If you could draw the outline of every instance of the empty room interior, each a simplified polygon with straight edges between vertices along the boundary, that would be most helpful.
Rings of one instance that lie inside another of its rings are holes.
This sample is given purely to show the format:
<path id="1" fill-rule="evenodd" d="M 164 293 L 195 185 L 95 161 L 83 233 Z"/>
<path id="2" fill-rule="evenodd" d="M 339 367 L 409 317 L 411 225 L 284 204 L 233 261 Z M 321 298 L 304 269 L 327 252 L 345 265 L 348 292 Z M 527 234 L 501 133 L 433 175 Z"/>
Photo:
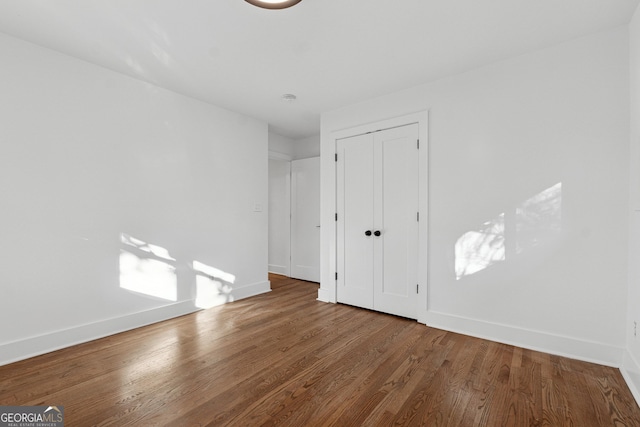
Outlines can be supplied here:
<path id="1" fill-rule="evenodd" d="M 58 406 L 68 425 L 279 425 L 640 426 L 640 7 L 640 0 L 376 0 L 52 1 L 20 0 L 0 4 L 0 408 Z"/>

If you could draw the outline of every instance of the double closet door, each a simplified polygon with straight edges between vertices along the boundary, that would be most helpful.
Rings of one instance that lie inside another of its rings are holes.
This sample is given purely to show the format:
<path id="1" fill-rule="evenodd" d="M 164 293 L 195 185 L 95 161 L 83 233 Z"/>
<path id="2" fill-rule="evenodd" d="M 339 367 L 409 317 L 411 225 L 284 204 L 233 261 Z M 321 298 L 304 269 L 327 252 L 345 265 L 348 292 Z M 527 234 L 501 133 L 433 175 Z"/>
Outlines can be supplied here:
<path id="1" fill-rule="evenodd" d="M 418 250 L 419 242 L 419 163 L 418 124 L 413 124 L 337 140 L 337 296 L 338 302 L 410 318 L 417 319 Z"/>

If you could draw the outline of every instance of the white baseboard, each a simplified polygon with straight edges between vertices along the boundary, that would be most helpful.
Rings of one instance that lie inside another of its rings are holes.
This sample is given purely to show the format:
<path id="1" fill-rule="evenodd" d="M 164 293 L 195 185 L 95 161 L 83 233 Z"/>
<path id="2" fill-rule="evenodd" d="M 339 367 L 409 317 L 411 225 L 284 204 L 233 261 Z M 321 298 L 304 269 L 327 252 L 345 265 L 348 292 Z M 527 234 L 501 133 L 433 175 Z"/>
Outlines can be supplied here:
<path id="1" fill-rule="evenodd" d="M 234 301 L 265 293 L 269 292 L 271 291 L 270 282 L 268 281 L 264 281 L 237 288 L 234 288 L 231 292 Z"/>
<path id="2" fill-rule="evenodd" d="M 556 355 L 612 367 L 619 368 L 622 362 L 623 348 L 601 343 L 589 341 L 501 324 L 454 316 L 430 311 L 419 318 L 421 322 L 431 327 L 489 340 Z"/>
<path id="3" fill-rule="evenodd" d="M 640 405 L 640 364 L 627 349 L 625 350 L 623 356 L 623 361 L 620 370 L 628 386 L 638 405 Z"/>
<path id="4" fill-rule="evenodd" d="M 119 317 L 78 326 L 66 329 L 0 345 L 0 366 L 61 349 L 137 328 L 198 311 L 199 309 L 195 307 L 193 301 L 184 301 L 157 308 Z"/>
<path id="5" fill-rule="evenodd" d="M 323 302 L 332 303 L 336 303 L 335 297 L 334 296 L 334 292 L 331 290 L 323 289 L 321 286 L 318 290 L 318 295 L 317 300 Z"/>
<path id="6" fill-rule="evenodd" d="M 268 272 L 282 275 L 289 276 L 289 270 L 287 266 L 283 266 L 279 265 L 269 264 L 268 267 Z"/>
<path id="7" fill-rule="evenodd" d="M 0 366 L 8 364 L 68 347 L 145 326 L 201 310 L 194 305 L 194 301 L 183 301 L 153 309 L 57 331 L 4 344 L 0 344 Z M 233 289 L 231 294 L 234 301 L 271 291 L 269 281 L 265 281 Z"/>

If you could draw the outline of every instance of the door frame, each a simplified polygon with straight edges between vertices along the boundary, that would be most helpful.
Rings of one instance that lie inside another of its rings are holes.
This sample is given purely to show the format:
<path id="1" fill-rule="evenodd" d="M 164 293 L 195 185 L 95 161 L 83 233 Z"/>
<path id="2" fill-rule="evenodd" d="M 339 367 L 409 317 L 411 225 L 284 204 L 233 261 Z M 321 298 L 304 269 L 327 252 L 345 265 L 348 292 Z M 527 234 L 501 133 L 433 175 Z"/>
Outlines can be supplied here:
<path id="1" fill-rule="evenodd" d="M 420 148 L 419 153 L 419 209 L 420 213 L 419 230 L 418 269 L 418 279 L 419 283 L 417 320 L 421 323 L 426 323 L 429 295 L 429 269 L 428 236 L 429 212 L 428 207 L 429 191 L 429 171 L 428 110 L 369 123 L 361 124 L 331 132 L 330 138 L 333 142 L 334 152 L 331 157 L 336 153 L 337 140 L 377 131 L 416 123 L 419 127 Z M 333 303 L 337 303 L 337 283 L 335 279 L 337 272 L 337 230 L 335 218 L 328 218 L 324 215 L 321 219 L 322 230 L 326 230 L 321 239 L 329 246 L 329 260 L 330 275 L 322 275 L 321 280 L 321 286 L 318 292 L 318 300 Z M 321 172 L 332 175 L 333 184 L 331 200 L 333 204 L 331 208 L 336 213 L 337 183 L 336 176 L 337 170 L 335 162 L 331 162 L 330 167 L 323 168 Z"/>

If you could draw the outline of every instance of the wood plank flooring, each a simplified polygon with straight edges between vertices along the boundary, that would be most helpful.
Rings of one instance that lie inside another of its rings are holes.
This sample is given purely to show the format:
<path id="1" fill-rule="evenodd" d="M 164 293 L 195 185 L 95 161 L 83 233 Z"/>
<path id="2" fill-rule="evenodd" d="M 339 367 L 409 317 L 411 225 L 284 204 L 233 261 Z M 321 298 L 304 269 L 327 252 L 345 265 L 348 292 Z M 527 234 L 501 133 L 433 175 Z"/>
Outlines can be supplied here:
<path id="1" fill-rule="evenodd" d="M 0 368 L 0 405 L 64 405 L 67 426 L 355 426 L 640 426 L 640 411 L 618 370 L 429 328 L 417 322 L 347 306 L 316 302 L 318 285 L 273 275 L 272 292 L 23 361 Z"/>

